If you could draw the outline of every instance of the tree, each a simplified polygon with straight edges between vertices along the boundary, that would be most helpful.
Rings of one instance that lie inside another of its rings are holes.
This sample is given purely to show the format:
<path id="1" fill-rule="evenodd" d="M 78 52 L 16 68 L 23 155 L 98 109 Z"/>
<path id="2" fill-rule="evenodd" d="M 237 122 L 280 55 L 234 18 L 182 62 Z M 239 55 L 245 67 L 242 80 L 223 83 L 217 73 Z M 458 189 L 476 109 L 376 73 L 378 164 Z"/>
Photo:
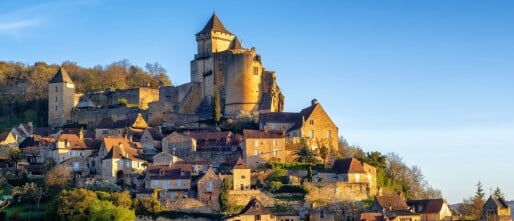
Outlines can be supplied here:
<path id="1" fill-rule="evenodd" d="M 315 152 L 310 149 L 303 139 L 301 141 L 301 145 L 299 149 L 295 151 L 294 152 L 293 154 L 297 156 L 294 160 L 294 161 L 298 162 L 314 164 L 317 163 L 317 158 L 316 160 L 317 155 Z"/>
<path id="2" fill-rule="evenodd" d="M 116 192 L 112 193 L 112 198 L 111 196 L 114 205 L 118 207 L 125 208 L 130 208 L 130 207 L 132 204 L 132 200 L 130 194 L 127 190 L 120 192 Z"/>
<path id="3" fill-rule="evenodd" d="M 503 193 L 500 189 L 501 188 L 497 187 L 496 188 L 493 194 L 496 198 L 504 198 L 504 194 Z"/>
<path id="4" fill-rule="evenodd" d="M 72 177 L 73 177 L 71 169 L 60 165 L 54 167 L 46 174 L 45 179 L 45 184 L 47 187 L 61 189 L 71 185 Z"/>
<path id="5" fill-rule="evenodd" d="M 14 147 L 10 149 L 9 154 L 9 160 L 13 165 L 15 172 L 16 176 L 18 173 L 18 169 L 17 165 L 22 159 L 22 154 L 19 148 L 18 147 Z"/>
<path id="6" fill-rule="evenodd" d="M 136 218 L 134 210 L 130 209 L 127 207 L 118 207 L 114 205 L 112 201 L 100 200 L 97 199 L 92 202 L 88 208 L 89 215 L 88 220 L 111 220 L 116 221 L 135 220 Z"/>
<path id="7" fill-rule="evenodd" d="M 220 99 L 220 95 L 218 90 L 217 89 L 214 95 L 213 106 L 213 119 L 216 123 L 216 127 L 219 122 L 221 117 L 221 112 Z"/>
<path id="8" fill-rule="evenodd" d="M 308 182 L 312 182 L 313 179 L 312 178 L 313 173 L 312 175 L 312 169 L 309 165 L 307 173 L 307 178 Z"/>
<path id="9" fill-rule="evenodd" d="M 91 191 L 84 189 L 75 189 L 71 190 L 63 190 L 60 194 L 58 198 L 58 208 L 57 212 L 60 216 L 66 220 L 75 220 L 73 221 L 86 220 L 89 216 L 89 209 L 90 205 L 98 199 L 95 193 Z"/>
<path id="10" fill-rule="evenodd" d="M 478 219 L 480 216 L 482 212 L 482 208 L 485 202 L 485 194 L 481 182 L 479 181 L 476 185 L 477 189 L 476 190 L 475 195 L 472 200 L 471 214 L 474 219 Z"/>
<path id="11" fill-rule="evenodd" d="M 150 213 L 157 213 L 161 211 L 162 211 L 162 206 L 158 198 L 158 190 L 154 189 L 154 190 L 151 197 L 149 198 L 144 198 L 139 201 L 139 204 L 142 208 L 139 210 L 143 210 Z"/>
<path id="12" fill-rule="evenodd" d="M 31 199 L 35 202 L 36 208 L 39 208 L 40 202 L 44 194 L 44 189 L 33 182 L 29 183 L 26 183 L 25 185 L 13 188 L 12 192 L 13 196 L 17 196 L 21 198 L 26 198 Z"/>
<path id="13" fill-rule="evenodd" d="M 328 147 L 326 146 L 321 146 L 319 149 L 319 154 L 323 161 L 323 163 L 326 167 L 326 159 L 328 156 L 330 151 Z"/>

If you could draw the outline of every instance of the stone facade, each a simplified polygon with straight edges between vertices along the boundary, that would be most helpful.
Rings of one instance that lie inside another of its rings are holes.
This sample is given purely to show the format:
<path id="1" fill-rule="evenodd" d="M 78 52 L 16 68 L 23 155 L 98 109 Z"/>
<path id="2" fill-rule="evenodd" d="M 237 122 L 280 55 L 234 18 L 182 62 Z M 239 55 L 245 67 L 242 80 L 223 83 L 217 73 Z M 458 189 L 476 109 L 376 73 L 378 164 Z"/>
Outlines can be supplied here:
<path id="1" fill-rule="evenodd" d="M 482 214 L 480 218 L 480 221 L 512 221 L 511 213 L 511 209 L 508 203 L 502 198 L 497 198 L 491 195 L 484 205 L 482 210 Z"/>
<path id="2" fill-rule="evenodd" d="M 75 92 L 75 86 L 68 74 L 65 70 L 61 67 L 57 72 L 53 78 L 49 81 L 48 88 L 48 125 L 51 127 L 60 127 L 72 121 L 71 114 L 72 109 L 76 105 Z"/>
<path id="3" fill-rule="evenodd" d="M 310 203 L 314 202 L 330 204 L 331 203 L 335 203 L 347 201 L 360 201 L 371 197 L 367 184 L 363 183 L 332 182 L 313 183 L 309 182 L 304 182 L 304 185 L 309 189 L 309 193 L 305 195 L 305 199 L 306 203 Z M 331 196 L 328 199 L 327 196 Z"/>
<path id="4" fill-rule="evenodd" d="M 243 158 L 247 164 L 251 169 L 256 169 L 259 165 L 264 164 L 271 161 L 276 162 L 280 162 L 284 163 L 286 159 L 285 154 L 285 137 L 282 131 L 277 131 L 273 132 L 269 131 L 244 130 L 244 139 L 242 145 Z"/>
<path id="5" fill-rule="evenodd" d="M 216 211 L 220 211 L 219 197 L 222 186 L 222 181 L 221 177 L 216 174 L 211 167 L 198 181 L 197 185 L 198 199 L 205 204 L 209 206 L 212 210 Z"/>
<path id="6" fill-rule="evenodd" d="M 187 156 L 196 151 L 196 141 L 192 138 L 186 135 L 181 134 L 176 132 L 173 132 L 173 133 L 167 136 L 162 139 L 162 151 L 166 153 L 171 153 L 180 157 L 183 158 Z"/>
<path id="7" fill-rule="evenodd" d="M 232 182 L 233 190 L 249 190 L 251 186 L 251 173 L 250 169 L 246 164 L 240 157 L 232 170 Z"/>

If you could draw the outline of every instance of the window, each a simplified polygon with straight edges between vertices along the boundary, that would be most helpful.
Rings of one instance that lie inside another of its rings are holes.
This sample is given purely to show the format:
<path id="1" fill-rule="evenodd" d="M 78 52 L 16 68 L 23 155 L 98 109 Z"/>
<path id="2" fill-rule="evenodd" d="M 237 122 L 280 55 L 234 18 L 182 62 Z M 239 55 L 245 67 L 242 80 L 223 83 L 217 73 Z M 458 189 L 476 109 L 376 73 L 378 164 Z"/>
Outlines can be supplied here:
<path id="1" fill-rule="evenodd" d="M 163 189 L 169 189 L 169 182 L 170 181 L 167 180 L 163 181 Z"/>
<path id="2" fill-rule="evenodd" d="M 276 146 L 278 146 L 278 142 L 275 138 L 273 141 L 273 145 Z"/>
<path id="3" fill-rule="evenodd" d="M 55 92 L 58 92 L 58 87 L 56 85 L 55 89 Z"/>
<path id="4" fill-rule="evenodd" d="M 310 125 L 314 125 L 314 119 L 310 119 L 309 123 Z"/>
<path id="5" fill-rule="evenodd" d="M 171 199 L 175 199 L 175 192 L 170 192 L 169 195 L 170 200 Z"/>
<path id="6" fill-rule="evenodd" d="M 84 156 L 84 153 L 83 152 L 79 152 L 79 156 L 82 157 Z"/>
<path id="7" fill-rule="evenodd" d="M 131 164 L 130 166 L 130 161 L 129 160 L 125 160 L 126 164 L 126 168 L 130 168 Z"/>
<path id="8" fill-rule="evenodd" d="M 315 134 L 314 130 L 311 130 L 310 133 L 310 137 L 313 138 L 314 138 Z"/>
<path id="9" fill-rule="evenodd" d="M 158 187 L 159 185 L 159 181 L 157 180 L 153 180 L 153 187 Z"/>
<path id="10" fill-rule="evenodd" d="M 259 146 L 259 144 L 258 140 L 255 140 L 254 142 L 254 146 L 257 147 Z"/>
<path id="11" fill-rule="evenodd" d="M 207 190 L 205 191 L 209 192 L 212 192 L 212 181 L 208 181 L 207 184 Z"/>
<path id="12" fill-rule="evenodd" d="M 255 150 L 255 156 L 259 156 L 259 154 L 258 150 Z"/>
<path id="13" fill-rule="evenodd" d="M 327 138 L 331 138 L 331 131 L 329 130 L 327 130 Z"/>
<path id="14" fill-rule="evenodd" d="M 55 102 L 58 102 L 58 97 L 55 97 Z"/>
<path id="15" fill-rule="evenodd" d="M 280 150 L 276 149 L 273 149 L 273 154 L 276 158 L 278 155 L 278 151 Z"/>
<path id="16" fill-rule="evenodd" d="M 79 163 L 80 162 L 74 162 L 73 166 L 74 170 L 75 171 L 79 171 L 80 166 Z"/>
<path id="17" fill-rule="evenodd" d="M 177 187 L 180 187 L 182 184 L 182 180 L 177 180 L 176 185 L 177 183 Z"/>
<path id="18" fill-rule="evenodd" d="M 241 179 L 245 179 L 246 178 L 243 174 L 241 177 Z"/>
<path id="19" fill-rule="evenodd" d="M 57 111 L 58 110 L 58 106 L 55 106 L 55 110 Z"/>
<path id="20" fill-rule="evenodd" d="M 254 68 L 253 66 L 253 73 L 254 75 L 258 75 L 259 73 L 259 69 L 256 65 Z"/>
<path id="21" fill-rule="evenodd" d="M 261 216 L 259 215 L 255 215 L 255 220 L 261 220 Z"/>

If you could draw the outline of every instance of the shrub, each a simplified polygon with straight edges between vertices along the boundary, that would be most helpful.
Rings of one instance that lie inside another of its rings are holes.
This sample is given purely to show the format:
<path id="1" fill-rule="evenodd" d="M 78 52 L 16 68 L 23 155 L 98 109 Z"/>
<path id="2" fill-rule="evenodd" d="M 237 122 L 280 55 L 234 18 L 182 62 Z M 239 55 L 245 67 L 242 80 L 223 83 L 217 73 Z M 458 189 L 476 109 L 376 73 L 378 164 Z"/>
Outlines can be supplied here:
<path id="1" fill-rule="evenodd" d="M 309 192 L 307 188 L 302 185 L 281 185 L 279 189 L 278 189 L 273 193 L 295 193 L 306 194 Z"/>

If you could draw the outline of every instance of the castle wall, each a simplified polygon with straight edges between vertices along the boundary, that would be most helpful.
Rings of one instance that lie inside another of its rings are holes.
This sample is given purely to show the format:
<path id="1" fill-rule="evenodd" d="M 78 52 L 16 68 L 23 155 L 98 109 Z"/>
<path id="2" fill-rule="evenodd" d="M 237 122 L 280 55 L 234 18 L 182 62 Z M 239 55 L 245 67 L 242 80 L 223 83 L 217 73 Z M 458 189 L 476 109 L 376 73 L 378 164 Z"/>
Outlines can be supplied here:
<path id="1" fill-rule="evenodd" d="M 81 124 L 86 124 L 90 128 L 95 128 L 100 122 L 104 117 L 111 116 L 115 121 L 117 120 L 126 118 L 129 115 L 140 113 L 144 112 L 138 108 L 134 107 L 131 108 L 127 107 L 114 107 L 112 108 L 102 108 L 80 109 L 74 109 L 70 112 L 72 116 L 72 121 Z"/>
<path id="2" fill-rule="evenodd" d="M 358 183 L 336 182 L 330 182 L 316 183 L 304 182 L 304 186 L 305 186 L 309 189 L 309 193 L 305 197 L 305 201 L 308 206 L 311 202 L 330 203 L 334 203 L 348 201 L 359 201 L 370 198 L 373 195 L 370 195 L 368 187 L 366 183 Z M 327 196 L 331 196 L 328 199 Z"/>

